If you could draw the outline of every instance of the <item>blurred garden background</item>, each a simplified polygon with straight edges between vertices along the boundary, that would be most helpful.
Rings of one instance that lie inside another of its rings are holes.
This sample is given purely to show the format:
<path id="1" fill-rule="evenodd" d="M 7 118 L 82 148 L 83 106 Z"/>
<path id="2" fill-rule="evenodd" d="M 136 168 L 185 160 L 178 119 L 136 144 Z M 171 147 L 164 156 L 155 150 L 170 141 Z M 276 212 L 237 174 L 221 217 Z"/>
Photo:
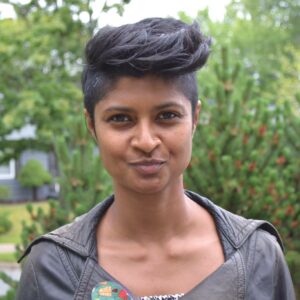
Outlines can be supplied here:
<path id="1" fill-rule="evenodd" d="M 203 31 L 212 38 L 212 53 L 207 66 L 198 73 L 200 98 L 203 106 L 198 130 L 194 137 L 193 157 L 185 175 L 185 187 L 208 197 L 221 206 L 249 218 L 267 219 L 277 227 L 284 241 L 287 259 L 299 297 L 300 281 L 300 8 L 300 0 L 245 0 L 211 1 L 209 8 L 205 8 L 204 1 L 165 1 L 167 8 L 162 9 L 159 1 L 125 0 L 108 1 L 77 0 L 1 0 L 0 8 L 0 272 L 15 266 L 16 259 L 25 248 L 36 236 L 69 222 L 92 207 L 111 193 L 110 179 L 102 167 L 93 142 L 87 132 L 83 118 L 80 79 L 83 63 L 83 49 L 86 42 L 99 26 L 134 22 L 143 17 L 158 16 L 176 16 L 187 22 L 198 21 Z M 14 299 L 18 276 L 9 271 L 0 273 L 0 299 Z"/>

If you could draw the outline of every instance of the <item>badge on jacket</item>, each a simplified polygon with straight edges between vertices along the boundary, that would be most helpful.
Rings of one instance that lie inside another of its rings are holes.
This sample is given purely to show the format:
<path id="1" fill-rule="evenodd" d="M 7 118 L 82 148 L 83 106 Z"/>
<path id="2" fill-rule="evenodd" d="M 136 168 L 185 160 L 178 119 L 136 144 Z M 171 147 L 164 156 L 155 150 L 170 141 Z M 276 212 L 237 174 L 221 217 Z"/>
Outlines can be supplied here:
<path id="1" fill-rule="evenodd" d="M 123 287 L 116 283 L 111 281 L 104 281 L 102 282 L 101 282 L 93 288 L 91 296 L 91 300 L 133 300 L 133 299 L 129 294 Z"/>

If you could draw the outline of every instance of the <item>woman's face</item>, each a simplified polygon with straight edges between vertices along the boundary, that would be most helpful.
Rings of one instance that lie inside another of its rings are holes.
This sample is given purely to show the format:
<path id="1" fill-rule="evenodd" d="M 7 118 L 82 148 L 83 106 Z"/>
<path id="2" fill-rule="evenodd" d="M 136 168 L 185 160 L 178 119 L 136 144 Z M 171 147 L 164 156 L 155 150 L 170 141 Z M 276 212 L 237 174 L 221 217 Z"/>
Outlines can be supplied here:
<path id="1" fill-rule="evenodd" d="M 182 174 L 190 161 L 192 146 L 192 136 L 198 119 L 199 107 L 195 109 L 195 116 L 192 116 L 191 104 L 188 99 L 171 85 L 160 79 L 152 77 L 135 78 L 131 77 L 122 77 L 118 81 L 113 90 L 108 93 L 105 98 L 96 104 L 94 114 L 94 127 L 87 113 L 86 114 L 89 128 L 97 140 L 104 166 L 112 177 L 115 189 L 124 189 L 141 193 L 156 193 L 175 185 L 182 184 Z"/>

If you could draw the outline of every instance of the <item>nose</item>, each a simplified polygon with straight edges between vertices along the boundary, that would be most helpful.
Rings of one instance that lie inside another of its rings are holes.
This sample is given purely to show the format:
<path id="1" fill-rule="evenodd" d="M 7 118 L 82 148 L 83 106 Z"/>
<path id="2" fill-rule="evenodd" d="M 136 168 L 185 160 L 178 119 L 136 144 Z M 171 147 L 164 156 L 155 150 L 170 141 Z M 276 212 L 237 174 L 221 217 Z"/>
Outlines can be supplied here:
<path id="1" fill-rule="evenodd" d="M 141 123 L 136 126 L 136 129 L 132 138 L 131 143 L 132 147 L 141 151 L 146 154 L 151 154 L 155 148 L 156 149 L 161 143 L 161 139 L 158 136 L 154 129 L 151 125 L 145 122 Z"/>

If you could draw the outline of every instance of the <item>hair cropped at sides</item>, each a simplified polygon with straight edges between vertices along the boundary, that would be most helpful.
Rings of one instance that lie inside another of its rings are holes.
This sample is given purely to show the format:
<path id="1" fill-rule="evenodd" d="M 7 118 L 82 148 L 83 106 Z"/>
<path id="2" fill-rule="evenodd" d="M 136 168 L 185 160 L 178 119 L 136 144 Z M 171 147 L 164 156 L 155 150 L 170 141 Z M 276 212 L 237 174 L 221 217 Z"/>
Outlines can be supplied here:
<path id="1" fill-rule="evenodd" d="M 99 30 L 91 40 L 87 43 L 85 51 L 86 63 L 83 73 L 82 80 L 82 85 L 85 106 L 92 119 L 96 103 L 102 99 L 108 92 L 112 88 L 114 83 L 122 76 L 129 76 L 140 77 L 148 75 L 158 76 L 171 82 L 191 101 L 193 111 L 195 107 L 198 99 L 198 95 L 195 71 L 203 66 L 207 61 L 210 51 L 210 39 L 205 37 L 201 32 L 197 23 L 195 22 L 191 25 L 172 18 L 148 18 L 133 24 L 128 24 L 117 27 L 113 27 L 107 26 Z"/>

